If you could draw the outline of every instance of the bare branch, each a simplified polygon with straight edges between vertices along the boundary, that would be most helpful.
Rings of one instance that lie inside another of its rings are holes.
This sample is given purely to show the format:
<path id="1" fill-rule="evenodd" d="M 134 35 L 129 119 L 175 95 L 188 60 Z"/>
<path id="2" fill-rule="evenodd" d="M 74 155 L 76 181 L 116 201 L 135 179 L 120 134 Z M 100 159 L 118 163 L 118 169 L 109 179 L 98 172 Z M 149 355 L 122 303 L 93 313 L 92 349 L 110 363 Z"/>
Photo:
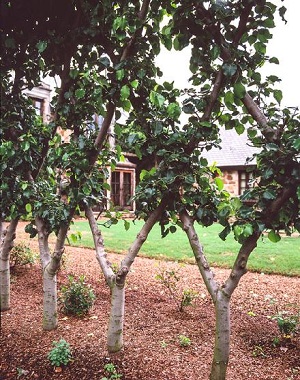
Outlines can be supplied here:
<path id="1" fill-rule="evenodd" d="M 130 268 L 141 247 L 147 238 L 151 230 L 154 225 L 159 219 L 161 215 L 164 210 L 167 201 L 163 199 L 159 205 L 150 215 L 144 224 L 142 228 L 138 234 L 135 240 L 129 249 L 127 255 L 123 260 L 120 268 L 127 268 L 128 272 Z"/>
<path id="2" fill-rule="evenodd" d="M 203 248 L 200 243 L 197 233 L 194 227 L 194 223 L 192 219 L 189 215 L 186 210 L 185 210 L 180 213 L 180 219 L 183 224 L 183 229 L 187 235 L 192 249 L 200 272 L 208 290 L 214 302 L 216 301 L 217 294 L 219 287 L 217 282 L 215 281 L 213 272 L 211 270 L 204 254 Z"/>
<path id="3" fill-rule="evenodd" d="M 92 209 L 87 205 L 85 205 L 84 208 L 86 216 L 89 222 L 94 242 L 96 253 L 96 257 L 98 261 L 107 283 L 110 288 L 113 282 L 115 275 L 108 260 L 107 259 L 107 255 L 105 250 L 103 238 L 101 232 L 98 227 L 97 222 L 93 213 Z"/>

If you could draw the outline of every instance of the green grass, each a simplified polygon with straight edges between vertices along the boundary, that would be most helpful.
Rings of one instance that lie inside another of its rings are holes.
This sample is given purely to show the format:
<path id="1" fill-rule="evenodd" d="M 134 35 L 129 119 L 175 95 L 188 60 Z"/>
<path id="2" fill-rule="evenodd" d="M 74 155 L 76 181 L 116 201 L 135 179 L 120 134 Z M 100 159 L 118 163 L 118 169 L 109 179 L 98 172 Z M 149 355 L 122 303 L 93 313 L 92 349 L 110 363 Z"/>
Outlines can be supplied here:
<path id="1" fill-rule="evenodd" d="M 282 237 L 281 241 L 277 243 L 273 243 L 266 237 L 260 239 L 257 247 L 250 257 L 248 263 L 249 270 L 267 273 L 274 273 L 292 276 L 300 276 L 300 237 L 299 235 L 291 237 Z M 186 236 L 184 232 L 178 228 L 175 234 L 170 233 L 166 237 L 162 239 L 160 233 L 160 229 L 157 224 L 150 233 L 148 238 L 142 247 L 139 255 L 159 259 L 163 259 L 179 261 L 194 262 L 193 255 Z M 222 230 L 222 226 L 216 224 L 206 228 L 196 225 L 197 231 L 206 256 L 210 265 L 229 268 L 233 265 L 236 255 L 240 246 L 234 239 L 232 235 L 227 238 L 225 242 L 218 237 L 218 233 Z M 130 229 L 126 231 L 121 220 L 117 225 L 113 225 L 109 228 L 100 226 L 104 239 L 106 249 L 108 252 L 125 253 L 133 242 L 142 225 L 141 220 L 130 224 Z M 82 235 L 82 239 L 74 245 L 94 248 L 92 236 L 89 227 L 88 222 L 80 220 L 75 222 L 71 232 L 80 231 Z"/>

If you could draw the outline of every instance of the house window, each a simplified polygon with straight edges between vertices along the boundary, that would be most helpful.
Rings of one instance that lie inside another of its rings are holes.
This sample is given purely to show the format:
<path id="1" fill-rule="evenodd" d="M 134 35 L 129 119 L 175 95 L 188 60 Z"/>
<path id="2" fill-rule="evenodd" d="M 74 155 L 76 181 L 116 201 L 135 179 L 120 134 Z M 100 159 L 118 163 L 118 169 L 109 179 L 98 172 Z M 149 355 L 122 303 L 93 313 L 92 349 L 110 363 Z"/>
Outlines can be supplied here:
<path id="1" fill-rule="evenodd" d="M 243 171 L 239 171 L 239 193 L 240 195 L 243 194 L 245 190 L 250 188 L 253 187 L 253 182 L 252 184 L 253 176 L 252 172 Z"/>
<path id="2" fill-rule="evenodd" d="M 111 178 L 111 200 L 115 207 L 119 209 L 125 209 L 132 210 L 132 204 L 130 200 L 133 195 L 133 171 L 113 171 Z"/>
<path id="3" fill-rule="evenodd" d="M 43 99 L 33 98 L 31 98 L 31 99 L 33 103 L 33 105 L 36 111 L 36 114 L 39 116 L 43 116 L 44 106 L 43 108 L 43 103 L 44 103 Z"/>

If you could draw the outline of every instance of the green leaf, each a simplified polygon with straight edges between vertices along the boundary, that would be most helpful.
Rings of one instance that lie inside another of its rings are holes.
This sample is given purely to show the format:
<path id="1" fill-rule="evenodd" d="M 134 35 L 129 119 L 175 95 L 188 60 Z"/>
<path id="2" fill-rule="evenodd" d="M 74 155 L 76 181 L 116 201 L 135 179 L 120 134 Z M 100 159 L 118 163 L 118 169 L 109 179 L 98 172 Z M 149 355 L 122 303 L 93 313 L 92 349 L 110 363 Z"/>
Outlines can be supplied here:
<path id="1" fill-rule="evenodd" d="M 208 121 L 201 121 L 199 124 L 204 127 L 209 128 L 213 127 L 212 126 L 212 123 Z"/>
<path id="2" fill-rule="evenodd" d="M 279 149 L 278 145 L 274 143 L 270 143 L 266 144 L 266 147 L 268 151 L 278 151 Z"/>
<path id="3" fill-rule="evenodd" d="M 252 235 L 253 233 L 253 228 L 251 224 L 246 224 L 245 226 L 244 224 L 243 232 L 243 236 L 247 237 Z"/>
<path id="4" fill-rule="evenodd" d="M 274 90 L 275 91 L 273 93 L 274 97 L 278 103 L 279 104 L 280 104 L 283 97 L 282 92 L 281 90 Z"/>
<path id="5" fill-rule="evenodd" d="M 133 88 L 136 89 L 138 87 L 139 81 L 137 80 L 132 80 L 134 81 L 130 81 L 132 82 L 130 83 Z"/>
<path id="6" fill-rule="evenodd" d="M 110 61 L 108 57 L 104 56 L 102 58 L 101 56 L 99 61 L 105 68 L 106 66 L 106 68 L 110 66 Z"/>
<path id="7" fill-rule="evenodd" d="M 31 204 L 27 203 L 25 206 L 25 208 L 26 212 L 31 213 L 32 212 L 32 208 Z"/>
<path id="8" fill-rule="evenodd" d="M 153 132 L 155 136 L 156 136 L 162 133 L 163 129 L 163 124 L 159 121 L 155 121 L 155 123 L 154 121 L 152 125 L 153 127 Z"/>
<path id="9" fill-rule="evenodd" d="M 242 99 L 245 95 L 246 91 L 244 85 L 242 83 L 238 82 L 234 84 L 234 95 L 240 99 Z"/>
<path id="10" fill-rule="evenodd" d="M 232 109 L 234 101 L 234 94 L 231 92 L 229 91 L 225 93 L 224 100 L 226 106 L 230 109 Z"/>
<path id="11" fill-rule="evenodd" d="M 192 103 L 188 103 L 188 104 L 183 105 L 182 109 L 184 113 L 189 114 L 193 114 L 194 112 L 194 105 Z"/>
<path id="12" fill-rule="evenodd" d="M 128 231 L 130 227 L 130 222 L 128 220 L 124 220 L 124 226 L 126 231 Z"/>
<path id="13" fill-rule="evenodd" d="M 268 237 L 270 241 L 275 243 L 281 240 L 281 239 L 280 235 L 273 230 L 272 230 L 268 233 Z"/>
<path id="14" fill-rule="evenodd" d="M 170 103 L 167 108 L 167 112 L 170 117 L 175 120 L 176 118 L 177 120 L 181 113 L 181 110 L 179 104 L 175 102 L 171 103 Z"/>
<path id="15" fill-rule="evenodd" d="M 123 99 L 121 103 L 123 108 L 126 112 L 129 112 L 132 107 L 132 106 L 131 102 L 127 99 L 124 100 Z"/>
<path id="16" fill-rule="evenodd" d="M 150 102 L 154 105 L 160 108 L 164 103 L 165 99 L 162 95 L 154 91 L 151 91 L 150 94 Z"/>
<path id="17" fill-rule="evenodd" d="M 213 60 L 219 57 L 220 53 L 220 49 L 218 45 L 214 45 L 213 49 L 211 51 L 211 56 Z"/>
<path id="18" fill-rule="evenodd" d="M 125 70 L 123 69 L 118 70 L 116 72 L 116 76 L 118 80 L 122 80 L 123 79 L 125 74 Z"/>
<path id="19" fill-rule="evenodd" d="M 78 99 L 82 99 L 85 95 L 85 89 L 81 88 L 79 90 L 78 88 L 75 92 L 75 97 Z"/>
<path id="20" fill-rule="evenodd" d="M 230 77 L 234 75 L 236 73 L 237 69 L 237 65 L 233 64 L 229 64 L 225 63 L 222 68 L 225 76 L 229 76 Z"/>
<path id="21" fill-rule="evenodd" d="M 269 61 L 270 63 L 279 64 L 279 62 L 278 58 L 274 57 L 270 58 Z"/>
<path id="22" fill-rule="evenodd" d="M 181 49 L 181 44 L 178 36 L 177 35 L 174 39 L 173 44 L 174 48 L 176 51 L 180 51 L 182 48 Z"/>
<path id="23" fill-rule="evenodd" d="M 224 188 L 224 184 L 221 178 L 217 177 L 215 178 L 215 182 L 219 191 L 220 191 Z"/>
<path id="24" fill-rule="evenodd" d="M 177 229 L 176 226 L 172 225 L 171 225 L 169 229 L 171 233 L 175 233 Z"/>
<path id="25" fill-rule="evenodd" d="M 124 30 L 127 24 L 127 21 L 125 17 L 116 17 L 114 20 L 113 24 L 113 28 L 115 31 L 119 29 Z"/>
<path id="26" fill-rule="evenodd" d="M 39 41 L 36 45 L 37 48 L 39 53 L 40 53 L 44 52 L 47 47 L 47 41 Z"/>
<path id="27" fill-rule="evenodd" d="M 268 200 L 272 200 L 276 198 L 276 192 L 273 190 L 266 190 L 265 192 L 264 190 L 263 197 L 264 198 Z"/>
<path id="28" fill-rule="evenodd" d="M 295 150 L 300 150 L 300 137 L 299 137 L 295 140 L 294 140 L 292 144 L 293 148 L 297 149 Z"/>
<path id="29" fill-rule="evenodd" d="M 121 99 L 124 100 L 128 99 L 128 98 L 130 94 L 130 89 L 128 85 L 124 85 L 123 87 L 122 85 L 121 92 Z"/>
<path id="30" fill-rule="evenodd" d="M 245 129 L 244 125 L 240 123 L 239 123 L 235 125 L 235 129 L 238 134 L 240 135 L 244 133 Z"/>
<path id="31" fill-rule="evenodd" d="M 170 82 L 165 81 L 164 83 L 163 81 L 163 84 L 164 88 L 168 91 L 172 91 L 174 86 L 172 85 L 174 85 L 174 81 L 170 83 Z"/>
<path id="32" fill-rule="evenodd" d="M 275 24 L 273 19 L 269 18 L 268 18 L 264 20 L 263 25 L 267 28 L 271 28 L 275 27 Z"/>

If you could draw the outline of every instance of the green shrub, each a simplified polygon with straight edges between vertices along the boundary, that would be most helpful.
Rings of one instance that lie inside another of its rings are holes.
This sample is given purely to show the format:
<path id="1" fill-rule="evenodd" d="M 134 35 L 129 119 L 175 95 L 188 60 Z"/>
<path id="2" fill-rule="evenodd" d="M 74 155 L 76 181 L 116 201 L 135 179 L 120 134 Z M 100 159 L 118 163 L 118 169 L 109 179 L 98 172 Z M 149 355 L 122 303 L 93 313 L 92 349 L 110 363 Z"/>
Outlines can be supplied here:
<path id="1" fill-rule="evenodd" d="M 29 264 L 31 265 L 35 263 L 37 256 L 24 242 L 20 242 L 22 243 L 15 244 L 10 253 L 10 267 L 13 268 L 20 266 L 23 266 Z"/>
<path id="2" fill-rule="evenodd" d="M 109 363 L 104 366 L 104 370 L 106 375 L 106 377 L 102 377 L 101 380 L 116 380 L 121 378 L 122 376 L 122 375 L 118 373 L 116 368 L 114 364 L 113 363 Z"/>
<path id="3" fill-rule="evenodd" d="M 54 341 L 53 343 L 53 347 L 49 353 L 48 358 L 53 366 L 58 367 L 62 366 L 60 365 L 65 365 L 65 366 L 71 361 L 72 357 L 72 356 L 69 343 L 68 343 L 63 339 L 59 340 L 61 341 Z"/>
<path id="4" fill-rule="evenodd" d="M 93 291 L 90 286 L 85 283 L 85 276 L 83 275 L 79 276 L 78 280 L 75 280 L 73 276 L 69 275 L 68 278 L 68 284 L 61 287 L 60 291 L 61 295 L 59 298 L 59 302 L 62 312 L 67 315 L 74 315 L 81 316 L 87 314 L 90 309 L 93 305 L 95 299 L 95 295 Z"/>

